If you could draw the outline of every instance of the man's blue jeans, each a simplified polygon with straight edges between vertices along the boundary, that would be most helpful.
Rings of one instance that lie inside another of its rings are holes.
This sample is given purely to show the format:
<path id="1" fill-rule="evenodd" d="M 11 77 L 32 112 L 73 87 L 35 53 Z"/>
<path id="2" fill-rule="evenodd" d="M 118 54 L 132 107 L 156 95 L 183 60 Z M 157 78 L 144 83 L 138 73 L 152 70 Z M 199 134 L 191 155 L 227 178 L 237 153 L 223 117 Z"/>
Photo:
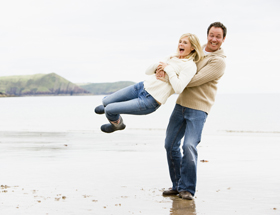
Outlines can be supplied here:
<path id="1" fill-rule="evenodd" d="M 195 193 L 197 177 L 197 146 L 201 140 L 201 135 L 203 128 L 205 122 L 207 117 L 207 113 L 199 110 L 192 109 L 176 104 L 170 118 L 166 133 L 165 146 L 169 168 L 170 177 L 172 182 L 172 189 L 180 191 L 187 191 L 194 195 Z M 183 146 L 182 144 L 183 156 L 180 149 L 181 140 L 184 136 Z"/>
<path id="2" fill-rule="evenodd" d="M 114 93 L 103 98 L 102 102 L 105 108 L 105 114 L 109 121 L 117 121 L 119 118 L 119 114 L 123 114 L 144 115 L 149 114 L 157 110 L 161 106 L 157 102 L 144 88 L 143 81 L 134 85 L 126 87 Z"/>

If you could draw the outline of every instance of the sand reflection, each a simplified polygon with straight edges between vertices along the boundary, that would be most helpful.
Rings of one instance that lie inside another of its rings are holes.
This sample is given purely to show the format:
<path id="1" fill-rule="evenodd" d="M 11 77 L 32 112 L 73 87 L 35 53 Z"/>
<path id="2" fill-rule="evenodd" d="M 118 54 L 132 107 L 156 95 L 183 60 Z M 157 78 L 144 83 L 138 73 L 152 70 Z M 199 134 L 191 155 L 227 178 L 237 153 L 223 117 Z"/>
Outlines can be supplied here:
<path id="1" fill-rule="evenodd" d="M 171 201 L 172 199 L 172 207 L 170 209 L 170 215 L 195 215 L 196 213 L 196 209 L 195 200 L 190 200 L 192 201 L 186 200 L 184 200 L 178 197 L 179 196 L 176 196 L 172 197 L 166 197 L 169 198 Z"/>

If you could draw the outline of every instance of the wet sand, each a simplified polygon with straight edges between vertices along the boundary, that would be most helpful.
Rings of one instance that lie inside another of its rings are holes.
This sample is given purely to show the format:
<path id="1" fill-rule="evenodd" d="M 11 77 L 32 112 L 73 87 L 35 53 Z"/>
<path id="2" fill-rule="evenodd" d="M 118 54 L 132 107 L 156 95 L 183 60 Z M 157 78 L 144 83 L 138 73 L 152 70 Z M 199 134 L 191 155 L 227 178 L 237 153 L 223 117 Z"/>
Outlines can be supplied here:
<path id="1" fill-rule="evenodd" d="M 183 200 L 177 197 L 162 197 L 162 190 L 171 186 L 168 173 L 165 151 L 163 146 L 165 133 L 164 129 L 152 130 L 127 129 L 113 134 L 105 134 L 98 131 L 88 132 L 0 132 L 0 148 L 1 152 L 0 163 L 1 170 L 0 205 L 1 214 L 68 214 L 151 214 L 156 215 L 170 214 L 174 215 L 205 214 L 209 215 L 254 214 L 280 214 L 280 174 L 279 170 L 280 158 L 279 153 L 280 133 L 241 133 L 223 132 L 215 134 L 204 134 L 202 141 L 198 148 L 199 154 L 197 193 L 193 201 Z"/>

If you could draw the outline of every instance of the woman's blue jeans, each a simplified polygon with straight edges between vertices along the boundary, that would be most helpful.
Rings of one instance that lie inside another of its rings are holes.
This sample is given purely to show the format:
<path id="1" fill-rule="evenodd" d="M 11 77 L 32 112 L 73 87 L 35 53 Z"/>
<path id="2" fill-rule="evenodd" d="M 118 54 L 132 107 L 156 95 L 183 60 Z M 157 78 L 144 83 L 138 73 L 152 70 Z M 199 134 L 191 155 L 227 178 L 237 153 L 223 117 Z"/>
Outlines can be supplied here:
<path id="1" fill-rule="evenodd" d="M 136 84 L 122 89 L 114 93 L 103 98 L 102 102 L 105 108 L 105 114 L 109 121 L 116 121 L 119 119 L 119 115 L 121 114 L 144 115 L 149 114 L 157 110 L 160 106 L 157 102 L 144 88 L 143 82 L 141 82 Z"/>
<path id="2" fill-rule="evenodd" d="M 205 122 L 207 117 L 207 113 L 199 110 L 192 109 L 176 104 L 170 118 L 166 133 L 165 148 L 167 153 L 167 157 L 170 177 L 172 182 L 172 189 L 180 191 L 187 191 L 194 195 L 195 193 L 197 177 L 197 146 L 201 140 L 201 135 L 203 128 Z M 184 136 L 184 138 L 182 147 L 183 153 L 182 155 L 180 148 L 181 140 Z"/>

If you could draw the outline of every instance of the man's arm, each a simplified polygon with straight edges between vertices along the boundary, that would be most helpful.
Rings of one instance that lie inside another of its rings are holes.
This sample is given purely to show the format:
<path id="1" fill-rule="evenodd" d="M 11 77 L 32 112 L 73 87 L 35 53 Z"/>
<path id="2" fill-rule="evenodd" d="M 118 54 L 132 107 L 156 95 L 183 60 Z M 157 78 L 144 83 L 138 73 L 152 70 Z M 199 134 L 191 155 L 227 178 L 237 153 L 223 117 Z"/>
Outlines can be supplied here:
<path id="1" fill-rule="evenodd" d="M 212 81 L 221 77 L 224 73 L 226 65 L 224 60 L 221 58 L 214 58 L 216 59 L 212 59 L 206 66 L 199 70 L 197 74 L 194 75 L 194 76 L 187 86 L 188 87 L 196 87 L 204 84 L 208 82 Z"/>

